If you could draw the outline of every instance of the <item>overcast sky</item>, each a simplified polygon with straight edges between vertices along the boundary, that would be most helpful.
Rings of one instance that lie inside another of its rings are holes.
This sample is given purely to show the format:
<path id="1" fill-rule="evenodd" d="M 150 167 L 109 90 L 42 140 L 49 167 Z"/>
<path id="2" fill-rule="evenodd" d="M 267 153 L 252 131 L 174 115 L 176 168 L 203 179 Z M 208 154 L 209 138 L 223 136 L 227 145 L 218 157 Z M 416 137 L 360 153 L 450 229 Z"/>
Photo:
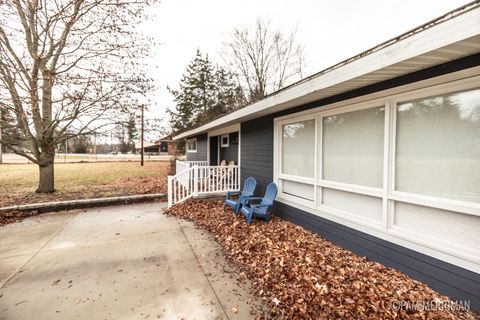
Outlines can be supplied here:
<path id="1" fill-rule="evenodd" d="M 151 64 L 151 74 L 157 81 L 159 88 L 155 95 L 156 106 L 152 106 L 150 117 L 165 117 L 166 108 L 175 106 L 171 96 L 167 90 L 167 85 L 176 89 L 180 79 L 188 64 L 193 58 L 197 49 L 208 55 L 216 63 L 222 64 L 220 53 L 222 44 L 229 39 L 229 35 L 234 27 L 252 26 L 257 18 L 269 19 L 273 27 L 287 31 L 297 28 L 297 40 L 305 47 L 307 67 L 305 75 L 317 72 L 409 30 L 467 3 L 466 0 L 292 0 L 244 0 L 240 1 L 220 0 L 164 0 L 161 4 L 150 11 L 155 17 L 144 26 L 143 30 L 162 44 L 155 51 L 155 56 Z"/>

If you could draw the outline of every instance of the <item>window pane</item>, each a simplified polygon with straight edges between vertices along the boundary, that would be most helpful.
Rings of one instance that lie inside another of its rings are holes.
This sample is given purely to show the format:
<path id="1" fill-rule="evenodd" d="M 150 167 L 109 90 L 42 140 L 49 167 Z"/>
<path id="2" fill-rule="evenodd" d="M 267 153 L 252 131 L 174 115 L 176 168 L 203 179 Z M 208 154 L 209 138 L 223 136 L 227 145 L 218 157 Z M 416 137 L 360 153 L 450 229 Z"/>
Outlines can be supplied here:
<path id="1" fill-rule="evenodd" d="M 323 118 L 323 179 L 328 180 L 352 184 L 375 187 L 382 187 L 383 171 L 384 120 L 385 116 L 385 111 L 384 107 L 374 108 L 340 114 Z"/>
<path id="2" fill-rule="evenodd" d="M 306 199 L 312 201 L 314 200 L 314 186 L 312 185 L 286 180 L 282 180 L 282 191 L 287 194 Z"/>
<path id="3" fill-rule="evenodd" d="M 314 163 L 315 135 L 315 120 L 309 120 L 286 125 L 282 126 L 282 173 L 291 175 L 314 178 Z"/>
<path id="4" fill-rule="evenodd" d="M 399 104 L 397 110 L 396 182 L 396 190 L 474 202 L 480 202 L 480 89 L 471 91 L 421 99 Z"/>
<path id="5" fill-rule="evenodd" d="M 189 139 L 191 140 L 187 140 L 187 150 L 194 151 L 196 150 L 196 141 L 197 143 L 196 139 Z"/>
<path id="6" fill-rule="evenodd" d="M 396 202 L 395 204 L 394 219 L 393 223 L 394 227 L 399 227 L 413 233 L 416 233 L 422 236 L 436 238 L 445 242 L 450 242 L 468 249 L 476 251 L 480 254 L 480 225 L 480 217 L 472 215 L 415 205 L 406 203 Z"/>
<path id="7" fill-rule="evenodd" d="M 323 188 L 323 204 L 330 207 L 338 209 L 366 218 L 380 222 L 382 219 L 382 199 L 374 197 L 327 188 Z"/>

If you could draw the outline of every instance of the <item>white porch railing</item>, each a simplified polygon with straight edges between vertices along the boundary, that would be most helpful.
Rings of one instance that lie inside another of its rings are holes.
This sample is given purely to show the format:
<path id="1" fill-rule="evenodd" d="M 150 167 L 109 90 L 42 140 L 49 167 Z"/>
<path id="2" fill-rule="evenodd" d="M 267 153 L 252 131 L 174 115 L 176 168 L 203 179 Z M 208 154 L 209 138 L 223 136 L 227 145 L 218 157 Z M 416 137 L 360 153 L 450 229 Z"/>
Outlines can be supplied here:
<path id="1" fill-rule="evenodd" d="M 208 166 L 208 161 L 186 161 L 189 166 L 189 167 L 198 166 Z"/>
<path id="2" fill-rule="evenodd" d="M 230 191 L 236 191 L 240 189 L 239 166 L 201 166 L 195 165 L 181 172 L 179 172 L 174 176 L 168 176 L 168 208 L 175 204 L 183 202 L 189 198 L 207 194 L 222 193 Z"/>
<path id="3" fill-rule="evenodd" d="M 175 164 L 176 164 L 175 169 L 175 173 L 177 174 L 184 171 L 190 167 L 186 161 L 181 161 L 177 160 Z"/>
<path id="4" fill-rule="evenodd" d="M 176 169 L 175 173 L 177 174 L 183 171 L 196 165 L 197 166 L 208 166 L 208 161 L 181 161 L 177 160 L 176 163 Z"/>
<path id="5" fill-rule="evenodd" d="M 193 179 L 193 170 L 188 171 L 191 173 L 181 175 L 179 174 L 186 170 L 195 166 L 208 166 L 208 161 L 181 161 L 177 160 L 176 163 L 176 170 L 175 172 L 178 177 L 179 181 L 183 184 L 181 185 L 187 185 L 189 182 L 189 180 Z"/>

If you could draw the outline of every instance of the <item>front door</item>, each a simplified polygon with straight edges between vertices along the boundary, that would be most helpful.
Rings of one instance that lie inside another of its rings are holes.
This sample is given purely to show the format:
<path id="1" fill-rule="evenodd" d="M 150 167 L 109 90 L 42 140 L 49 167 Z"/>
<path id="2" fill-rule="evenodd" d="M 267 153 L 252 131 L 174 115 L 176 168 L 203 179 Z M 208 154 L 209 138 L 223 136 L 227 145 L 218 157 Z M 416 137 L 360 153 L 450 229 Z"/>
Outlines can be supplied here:
<path id="1" fill-rule="evenodd" d="M 210 137 L 209 145 L 210 151 L 210 161 L 209 165 L 213 165 L 214 166 L 218 165 L 218 136 L 214 136 Z"/>

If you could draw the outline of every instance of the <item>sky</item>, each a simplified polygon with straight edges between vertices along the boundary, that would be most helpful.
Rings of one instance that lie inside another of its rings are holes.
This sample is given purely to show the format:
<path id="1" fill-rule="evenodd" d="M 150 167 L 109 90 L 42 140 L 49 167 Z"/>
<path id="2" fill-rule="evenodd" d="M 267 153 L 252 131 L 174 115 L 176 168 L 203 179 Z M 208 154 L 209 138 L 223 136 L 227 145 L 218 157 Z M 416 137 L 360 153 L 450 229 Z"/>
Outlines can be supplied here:
<path id="1" fill-rule="evenodd" d="M 163 124 L 168 126 L 166 110 L 175 106 L 173 98 L 166 87 L 177 88 L 182 75 L 198 49 L 209 56 L 213 62 L 222 65 L 223 61 L 220 54 L 223 43 L 227 42 L 233 29 L 253 26 L 257 18 L 270 20 L 272 28 L 278 28 L 287 33 L 296 28 L 298 41 L 304 48 L 306 59 L 306 76 L 310 75 L 353 56 L 444 14 L 469 2 L 468 0 L 308 0 L 244 0 L 240 1 L 222 0 L 163 0 L 160 4 L 150 9 L 149 14 L 153 17 L 141 27 L 142 31 L 154 38 L 159 45 L 154 45 L 154 54 L 150 62 L 150 74 L 156 81 L 158 88 L 153 96 L 154 103 L 146 117 L 164 118 Z"/>

